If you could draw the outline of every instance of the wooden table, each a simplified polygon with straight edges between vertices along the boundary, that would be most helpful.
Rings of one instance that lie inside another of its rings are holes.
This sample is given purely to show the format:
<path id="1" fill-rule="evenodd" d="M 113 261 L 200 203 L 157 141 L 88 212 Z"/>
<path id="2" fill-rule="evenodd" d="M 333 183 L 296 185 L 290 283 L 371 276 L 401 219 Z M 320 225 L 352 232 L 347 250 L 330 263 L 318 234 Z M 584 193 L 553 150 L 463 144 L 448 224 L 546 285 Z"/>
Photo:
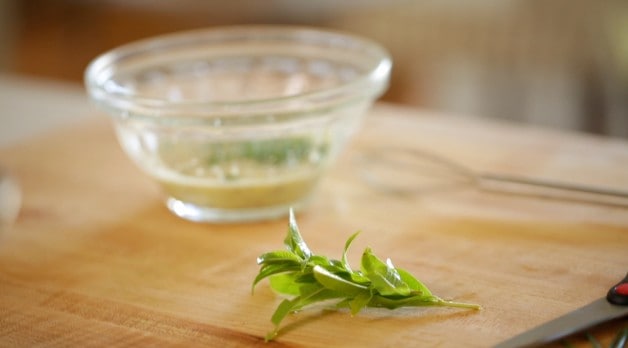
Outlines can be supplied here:
<path id="1" fill-rule="evenodd" d="M 409 347 L 486 347 L 599 298 L 628 271 L 628 207 L 618 204 L 601 204 L 582 199 L 503 193 L 468 187 L 420 195 L 400 196 L 378 192 L 359 178 L 353 158 L 366 147 L 392 145 L 424 149 L 443 155 L 475 170 L 538 177 L 551 180 L 622 189 L 628 189 L 628 145 L 626 141 L 531 128 L 493 121 L 436 114 L 388 105 L 377 105 L 328 177 L 324 179 L 309 208 L 297 217 L 303 236 L 316 253 L 340 256 L 345 238 L 357 230 L 362 231 L 349 256 L 355 268 L 365 246 L 416 275 L 436 294 L 448 299 L 480 303 L 484 309 L 477 311 L 440 308 L 412 308 L 393 311 L 371 309 L 352 317 L 345 311 L 306 310 L 288 318 L 285 332 L 274 342 L 266 345 L 262 338 L 272 327 L 269 318 L 280 300 L 263 281 L 251 295 L 250 285 L 258 269 L 255 259 L 262 252 L 280 248 L 287 228 L 287 219 L 245 224 L 198 224 L 184 221 L 167 212 L 157 186 L 135 167 L 120 149 L 105 117 L 0 150 L 0 163 L 9 168 L 20 181 L 24 196 L 22 210 L 14 227 L 0 235 L 0 346 L 183 346 Z M 606 343 L 626 320 L 608 324 L 591 331 Z M 587 343 L 581 338 L 572 338 L 576 345 Z"/>

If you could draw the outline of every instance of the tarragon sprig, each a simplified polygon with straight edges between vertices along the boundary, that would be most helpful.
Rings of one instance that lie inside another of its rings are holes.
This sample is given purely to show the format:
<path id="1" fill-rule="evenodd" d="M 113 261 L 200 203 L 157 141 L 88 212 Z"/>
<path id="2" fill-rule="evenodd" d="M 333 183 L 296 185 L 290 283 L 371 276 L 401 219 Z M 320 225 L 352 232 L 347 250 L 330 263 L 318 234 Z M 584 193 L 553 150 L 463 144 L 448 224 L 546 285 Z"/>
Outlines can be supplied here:
<path id="1" fill-rule="evenodd" d="M 428 288 L 408 272 L 393 265 L 389 258 L 385 262 L 380 259 L 368 247 L 362 254 L 360 270 L 354 270 L 350 267 L 347 256 L 348 249 L 359 232 L 350 236 L 346 242 L 341 261 L 312 253 L 300 234 L 294 214 L 290 211 L 288 232 L 284 242 L 285 249 L 265 253 L 258 257 L 257 262 L 261 267 L 253 282 L 253 289 L 262 279 L 269 278 L 271 287 L 277 292 L 289 296 L 280 303 L 271 318 L 275 328 L 267 334 L 266 340 L 271 340 L 277 336 L 281 322 L 289 314 L 302 309 L 310 305 L 324 301 L 336 301 L 335 308 L 348 308 L 353 316 L 366 307 L 379 307 L 394 309 L 401 307 L 438 306 L 479 309 L 479 305 L 444 300 L 432 294 Z"/>

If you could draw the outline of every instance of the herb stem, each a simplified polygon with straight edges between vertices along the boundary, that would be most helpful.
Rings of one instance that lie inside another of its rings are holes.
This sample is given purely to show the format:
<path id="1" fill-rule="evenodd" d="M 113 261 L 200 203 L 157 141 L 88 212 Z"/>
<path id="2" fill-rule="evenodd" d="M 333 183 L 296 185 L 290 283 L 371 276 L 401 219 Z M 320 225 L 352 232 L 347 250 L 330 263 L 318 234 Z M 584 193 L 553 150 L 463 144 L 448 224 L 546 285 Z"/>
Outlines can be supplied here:
<path id="1" fill-rule="evenodd" d="M 459 308 L 470 309 L 479 310 L 482 308 L 479 304 L 467 303 L 453 301 L 441 300 L 438 302 L 440 307 L 441 306 Z"/>

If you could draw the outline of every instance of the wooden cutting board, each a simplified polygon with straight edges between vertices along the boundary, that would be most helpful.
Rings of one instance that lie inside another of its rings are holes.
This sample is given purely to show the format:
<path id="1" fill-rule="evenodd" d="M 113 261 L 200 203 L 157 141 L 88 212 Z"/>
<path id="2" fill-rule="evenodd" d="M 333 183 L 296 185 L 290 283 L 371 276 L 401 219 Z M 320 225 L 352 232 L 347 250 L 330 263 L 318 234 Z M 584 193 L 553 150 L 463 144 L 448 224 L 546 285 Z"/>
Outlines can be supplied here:
<path id="1" fill-rule="evenodd" d="M 157 187 L 122 153 L 106 119 L 81 125 L 0 150 L 0 162 L 19 179 L 23 193 L 23 207 L 14 226 L 0 235 L 0 346 L 161 346 L 194 346 L 405 347 L 486 347 L 603 296 L 628 270 L 628 207 L 614 202 L 601 204 L 582 197 L 551 197 L 480 190 L 471 186 L 407 196 L 392 195 L 375 190 L 363 181 L 355 157 L 367 147 L 391 145 L 425 149 L 449 157 L 474 170 L 539 177 L 566 182 L 628 190 L 628 145 L 626 141 L 531 128 L 485 120 L 433 114 L 387 105 L 377 105 L 322 185 L 309 208 L 297 216 L 302 234 L 314 252 L 340 258 L 345 239 L 357 230 L 363 231 L 352 247 L 350 259 L 355 268 L 365 246 L 419 277 L 435 294 L 444 298 L 482 304 L 480 311 L 439 308 L 412 308 L 393 311 L 369 309 L 353 317 L 346 312 L 313 308 L 287 318 L 284 330 L 277 340 L 266 345 L 262 337 L 273 328 L 269 318 L 280 300 L 263 281 L 252 295 L 251 283 L 258 270 L 255 257 L 266 251 L 281 248 L 288 218 L 248 224 L 196 224 L 179 219 L 168 212 Z M 591 331 L 606 343 L 626 320 L 603 326 Z M 581 338 L 572 338 L 577 345 L 587 343 Z"/>

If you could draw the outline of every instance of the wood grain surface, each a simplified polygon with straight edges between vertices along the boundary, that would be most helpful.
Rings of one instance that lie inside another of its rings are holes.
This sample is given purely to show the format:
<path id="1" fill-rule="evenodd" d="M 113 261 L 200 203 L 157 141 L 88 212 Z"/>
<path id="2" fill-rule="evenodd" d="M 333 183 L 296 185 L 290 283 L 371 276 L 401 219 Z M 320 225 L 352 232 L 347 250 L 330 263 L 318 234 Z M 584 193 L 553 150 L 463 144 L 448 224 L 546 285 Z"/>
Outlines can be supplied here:
<path id="1" fill-rule="evenodd" d="M 314 252 L 340 257 L 345 239 L 355 231 L 363 231 L 353 245 L 349 260 L 356 266 L 364 246 L 415 274 L 436 294 L 447 299 L 479 303 L 484 309 L 477 311 L 441 308 L 412 308 L 393 311 L 370 309 L 352 317 L 348 312 L 314 308 L 289 316 L 282 334 L 276 341 L 266 344 L 262 337 L 273 328 L 269 318 L 280 300 L 263 281 L 252 295 L 250 285 L 257 271 L 256 256 L 268 250 L 281 248 L 288 218 L 247 224 L 198 224 L 182 220 L 167 212 L 159 189 L 123 154 L 106 119 L 84 124 L 0 150 L 0 162 L 20 181 L 24 201 L 17 222 L 0 236 L 0 346 L 107 347 L 143 346 L 394 347 L 486 347 L 601 297 L 628 271 L 628 207 L 620 202 L 595 202 L 586 198 L 482 190 L 471 186 L 413 195 L 392 195 L 374 189 L 363 181 L 355 157 L 367 148 L 391 145 L 425 149 L 448 157 L 474 170 L 538 177 L 552 180 L 628 190 L 628 143 L 620 140 L 565 133 L 479 119 L 428 113 L 389 105 L 377 105 L 320 187 L 308 209 L 297 215 L 302 234 Z M 605 325 L 591 331 L 605 343 L 626 320 Z M 588 343 L 580 336 L 570 339 L 578 346 Z"/>

